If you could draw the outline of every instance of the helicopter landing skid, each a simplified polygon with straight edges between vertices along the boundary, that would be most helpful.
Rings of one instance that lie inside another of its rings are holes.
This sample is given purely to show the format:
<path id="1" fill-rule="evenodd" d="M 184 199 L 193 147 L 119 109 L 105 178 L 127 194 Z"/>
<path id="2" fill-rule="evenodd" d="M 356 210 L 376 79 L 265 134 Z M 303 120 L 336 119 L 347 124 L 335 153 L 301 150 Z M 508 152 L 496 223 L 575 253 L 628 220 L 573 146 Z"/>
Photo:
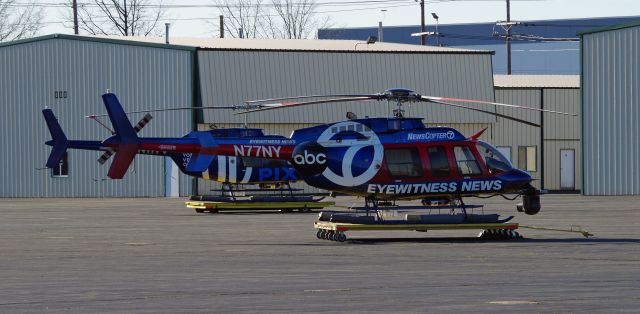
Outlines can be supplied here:
<path id="1" fill-rule="evenodd" d="M 364 207 L 352 207 L 350 212 L 322 211 L 314 225 L 317 230 L 316 236 L 320 239 L 342 242 L 346 241 L 345 231 L 359 231 L 374 230 L 378 231 L 395 230 L 404 230 L 424 232 L 431 230 L 451 230 L 478 229 L 483 230 L 477 238 L 489 240 L 501 240 L 522 239 L 521 235 L 515 231 L 520 226 L 516 223 L 507 223 L 515 217 L 511 216 L 501 219 L 498 214 L 484 214 L 483 205 L 467 205 L 459 198 L 452 200 L 447 204 L 439 205 L 429 205 L 415 206 L 398 206 L 394 202 L 382 207 L 382 202 L 372 197 L 366 197 Z"/>
<path id="2" fill-rule="evenodd" d="M 397 221 L 393 222 L 388 221 L 383 223 L 340 223 L 325 221 L 316 221 L 314 226 L 317 230 L 316 235 L 318 239 L 342 242 L 347 241 L 346 231 L 385 231 L 398 230 L 426 232 L 432 230 L 455 230 L 478 229 L 484 230 L 478 236 L 479 239 L 486 240 L 514 240 L 523 238 L 516 230 L 520 226 L 516 223 L 473 223 L 451 224 L 431 224 L 409 223 Z"/>

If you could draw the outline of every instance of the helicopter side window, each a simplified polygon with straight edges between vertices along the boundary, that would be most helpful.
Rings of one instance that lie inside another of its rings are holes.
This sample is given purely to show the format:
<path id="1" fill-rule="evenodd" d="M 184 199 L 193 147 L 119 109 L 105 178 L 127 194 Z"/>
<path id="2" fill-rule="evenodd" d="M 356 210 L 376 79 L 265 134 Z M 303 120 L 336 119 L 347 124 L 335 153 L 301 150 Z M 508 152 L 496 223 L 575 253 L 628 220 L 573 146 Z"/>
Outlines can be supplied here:
<path id="1" fill-rule="evenodd" d="M 385 156 L 389 173 L 393 177 L 421 177 L 423 173 L 422 167 L 418 151 L 414 148 L 403 148 L 401 149 L 389 149 L 385 151 Z"/>
<path id="2" fill-rule="evenodd" d="M 428 147 L 428 153 L 430 164 L 430 169 L 433 177 L 446 177 L 450 176 L 450 170 L 449 163 L 445 149 L 441 146 Z"/>
<path id="3" fill-rule="evenodd" d="M 470 148 L 466 146 L 454 146 L 454 153 L 459 174 L 464 176 L 465 175 L 478 175 L 482 174 L 482 172 L 477 161 Z"/>

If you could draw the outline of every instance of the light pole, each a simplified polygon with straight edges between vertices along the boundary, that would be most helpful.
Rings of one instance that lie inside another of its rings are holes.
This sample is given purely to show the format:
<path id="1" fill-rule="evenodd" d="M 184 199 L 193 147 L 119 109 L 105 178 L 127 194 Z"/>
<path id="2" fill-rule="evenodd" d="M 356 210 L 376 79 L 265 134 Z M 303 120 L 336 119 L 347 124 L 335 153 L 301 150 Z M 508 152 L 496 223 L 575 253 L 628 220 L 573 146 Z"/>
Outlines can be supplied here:
<path id="1" fill-rule="evenodd" d="M 437 14 L 432 12 L 431 14 L 432 16 L 436 21 L 436 28 L 435 33 L 437 42 L 437 46 L 440 46 L 439 39 L 439 33 L 438 29 L 439 23 L 439 18 Z"/>
<path id="2" fill-rule="evenodd" d="M 380 21 L 379 20 L 378 31 L 378 40 L 379 42 L 383 42 L 383 22 L 385 15 L 386 9 L 382 9 L 381 12 L 382 13 L 382 17 Z"/>

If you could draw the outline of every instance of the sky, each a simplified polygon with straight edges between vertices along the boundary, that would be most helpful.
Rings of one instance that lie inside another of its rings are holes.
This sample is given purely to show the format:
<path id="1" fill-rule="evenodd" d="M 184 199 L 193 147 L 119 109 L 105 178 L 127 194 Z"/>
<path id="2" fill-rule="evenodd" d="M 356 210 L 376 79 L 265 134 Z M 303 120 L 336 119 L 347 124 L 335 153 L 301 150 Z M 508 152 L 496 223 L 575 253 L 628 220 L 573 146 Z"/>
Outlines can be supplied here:
<path id="1" fill-rule="evenodd" d="M 373 0 L 368 2 L 355 0 L 316 0 L 319 4 L 317 11 L 324 16 L 329 16 L 333 27 L 375 27 L 381 20 L 384 26 L 405 25 L 420 25 L 420 4 L 412 0 Z M 553 19 L 579 18 L 640 15 L 640 0 L 511 0 L 511 19 L 519 21 Z M 439 24 L 484 22 L 493 22 L 506 19 L 506 0 L 426 0 L 426 25 L 436 24 L 430 13 L 434 11 L 439 17 Z M 216 8 L 200 7 L 168 9 L 166 17 L 162 23 L 171 22 L 171 35 L 181 37 L 208 37 L 217 36 L 216 25 L 219 13 Z M 46 26 L 40 34 L 59 33 L 72 33 L 71 23 L 62 24 L 66 10 L 59 7 L 46 7 Z M 190 1 L 164 0 L 165 4 L 211 5 L 213 0 L 196 0 Z M 39 3 L 62 3 L 67 0 L 33 0 Z M 93 1 L 91 0 L 79 0 L 79 3 Z M 29 2 L 26 0 L 18 0 L 18 2 Z"/>

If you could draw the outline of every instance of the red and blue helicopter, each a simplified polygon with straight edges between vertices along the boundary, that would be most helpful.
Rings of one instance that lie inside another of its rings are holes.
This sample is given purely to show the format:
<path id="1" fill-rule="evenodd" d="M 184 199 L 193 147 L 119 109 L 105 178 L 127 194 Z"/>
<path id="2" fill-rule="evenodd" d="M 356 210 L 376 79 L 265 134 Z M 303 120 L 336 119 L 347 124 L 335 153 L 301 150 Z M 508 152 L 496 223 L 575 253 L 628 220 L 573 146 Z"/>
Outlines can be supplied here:
<path id="1" fill-rule="evenodd" d="M 360 101 L 388 101 L 396 104 L 393 116 L 359 119 L 349 112 L 348 120 L 295 130 L 290 137 L 264 135 L 259 129 L 231 129 L 207 131 L 193 131 L 180 138 L 142 138 L 138 136 L 116 96 L 111 93 L 102 95 L 113 129 L 113 135 L 103 141 L 79 141 L 67 139 L 50 109 L 42 110 L 53 139 L 45 144 L 53 147 L 46 167 L 55 167 L 67 148 L 97 150 L 116 153 L 107 175 L 113 179 L 121 179 L 138 153 L 156 155 L 171 156 L 185 173 L 206 178 L 227 176 L 229 172 L 221 170 L 216 158 L 262 161 L 269 163 L 267 167 L 257 167 L 257 171 L 237 170 L 234 179 L 244 182 L 261 181 L 274 177 L 282 180 L 301 179 L 311 186 L 345 194 L 365 197 L 365 203 L 376 210 L 378 201 L 406 199 L 419 199 L 428 202 L 462 203 L 464 197 L 516 194 L 524 198 L 519 210 L 531 215 L 540 211 L 540 191 L 531 185 L 532 178 L 527 172 L 517 169 L 493 146 L 478 139 L 484 130 L 470 137 L 466 137 L 456 130 L 448 127 L 425 127 L 421 118 L 404 117 L 403 105 L 407 103 L 426 103 L 472 110 L 535 126 L 540 125 L 489 110 L 459 103 L 470 103 L 569 115 L 575 114 L 479 100 L 424 96 L 407 89 L 398 88 L 375 94 L 299 96 L 250 101 L 243 105 L 229 107 L 233 109 L 245 109 L 242 114 L 263 110 L 326 103 Z M 228 107 L 198 107 L 197 109 L 211 109 Z M 271 176 L 278 167 L 280 176 Z"/>
<path id="2" fill-rule="evenodd" d="M 192 132 L 186 135 L 184 139 L 177 140 L 161 138 L 140 138 L 136 135 L 153 117 L 148 113 L 132 128 L 130 123 L 119 102 L 114 94 L 109 93 L 102 96 L 109 113 L 114 130 L 110 129 L 97 119 L 102 115 L 92 115 L 87 117 L 96 120 L 111 132 L 113 136 L 104 141 L 68 140 L 51 109 L 44 109 L 43 114 L 53 139 L 45 143 L 53 148 L 46 165 L 49 168 L 56 167 L 67 149 L 74 149 L 104 151 L 98 160 L 99 164 L 105 164 L 115 153 L 116 159 L 111 166 L 108 176 L 113 179 L 119 179 L 123 177 L 135 154 L 153 155 L 170 157 L 183 173 L 199 178 L 216 181 L 227 184 L 287 184 L 301 179 L 293 167 L 285 161 L 215 155 L 207 156 L 206 168 L 198 168 L 194 170 L 193 165 L 189 167 L 195 151 L 188 149 L 175 150 L 175 147 L 188 143 L 197 145 L 196 139 L 202 133 L 213 138 L 228 138 L 251 139 L 261 138 L 267 140 L 283 140 L 287 138 L 277 135 L 265 135 L 262 129 L 252 128 L 238 128 L 216 129 L 203 132 Z"/>

